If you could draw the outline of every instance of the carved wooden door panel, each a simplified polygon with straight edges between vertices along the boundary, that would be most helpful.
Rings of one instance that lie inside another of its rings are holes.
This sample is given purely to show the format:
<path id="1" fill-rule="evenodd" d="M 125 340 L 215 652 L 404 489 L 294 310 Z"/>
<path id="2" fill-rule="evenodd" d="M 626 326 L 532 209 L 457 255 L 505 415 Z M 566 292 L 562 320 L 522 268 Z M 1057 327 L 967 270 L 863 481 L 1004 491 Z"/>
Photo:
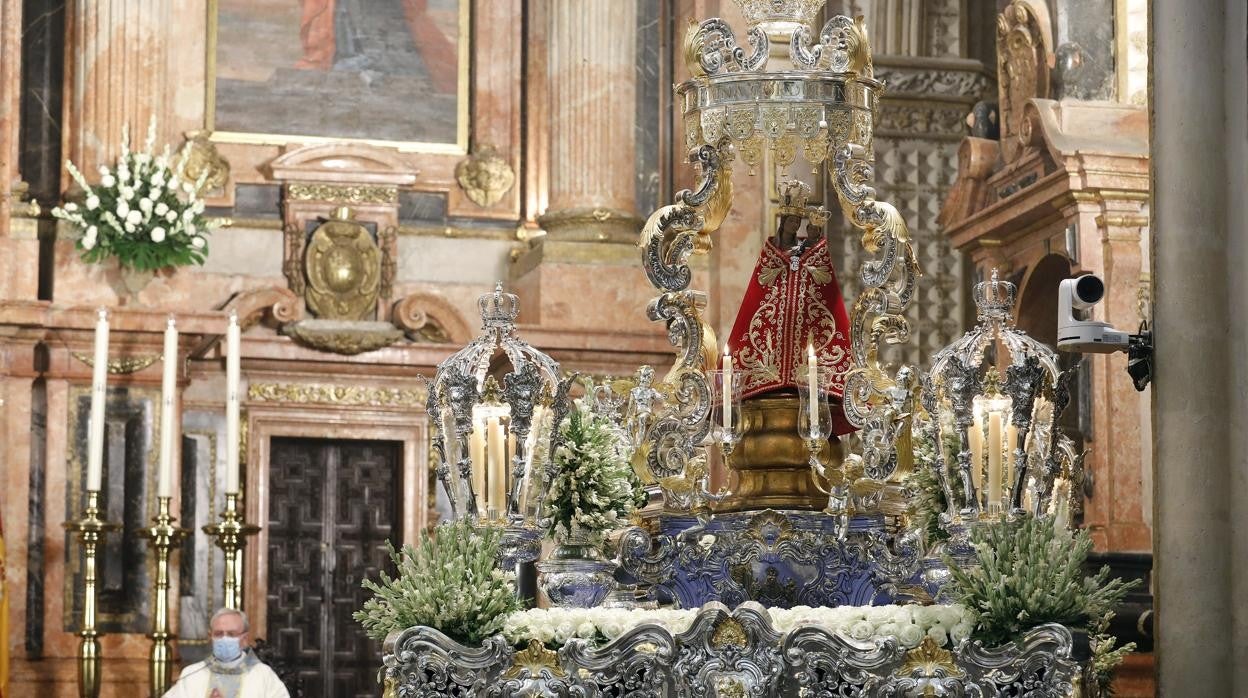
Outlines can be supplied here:
<path id="1" fill-rule="evenodd" d="M 401 444 L 390 442 L 273 438 L 270 467 L 269 567 L 266 638 L 273 646 L 282 672 L 299 678 L 305 696 L 343 698 L 381 695 L 375 676 L 381 654 L 379 643 L 368 639 L 352 616 L 369 595 L 359 586 L 363 577 L 375 578 L 381 569 L 389 569 L 386 540 L 399 544 L 399 481 Z"/>

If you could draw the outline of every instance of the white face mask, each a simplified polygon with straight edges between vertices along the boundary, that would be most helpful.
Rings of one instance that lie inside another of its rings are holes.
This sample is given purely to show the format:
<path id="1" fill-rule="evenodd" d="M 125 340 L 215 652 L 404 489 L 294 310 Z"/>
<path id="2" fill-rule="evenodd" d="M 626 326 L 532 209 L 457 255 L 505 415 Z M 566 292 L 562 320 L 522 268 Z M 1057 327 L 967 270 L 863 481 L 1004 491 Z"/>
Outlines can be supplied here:
<path id="1" fill-rule="evenodd" d="M 224 662 L 229 662 L 238 658 L 242 654 L 240 638 L 236 637 L 222 637 L 212 639 L 212 648 L 213 656 L 218 660 Z"/>

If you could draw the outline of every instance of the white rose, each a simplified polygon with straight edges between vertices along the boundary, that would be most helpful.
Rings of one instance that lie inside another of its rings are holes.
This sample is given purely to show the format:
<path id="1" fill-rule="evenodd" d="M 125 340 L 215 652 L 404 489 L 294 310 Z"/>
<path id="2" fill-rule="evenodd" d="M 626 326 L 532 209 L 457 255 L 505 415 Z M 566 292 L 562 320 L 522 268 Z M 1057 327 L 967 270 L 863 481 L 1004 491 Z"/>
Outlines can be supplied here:
<path id="1" fill-rule="evenodd" d="M 116 207 L 117 216 L 123 219 L 130 213 L 130 208 L 128 203 L 123 200 L 118 200 Z"/>
<path id="2" fill-rule="evenodd" d="M 188 193 L 188 194 L 193 192 L 194 188 L 191 183 L 187 182 L 182 184 L 182 188 L 183 192 Z"/>
<path id="3" fill-rule="evenodd" d="M 183 211 L 181 218 L 185 221 L 190 221 L 194 218 L 195 212 L 192 208 L 188 208 Z"/>
<path id="4" fill-rule="evenodd" d="M 198 249 L 202 249 L 205 245 L 205 240 L 201 237 L 197 236 L 192 238 L 191 243 L 194 248 Z"/>
<path id="5" fill-rule="evenodd" d="M 192 204 L 191 209 L 196 213 L 202 213 L 205 207 L 204 200 L 197 200 Z"/>
<path id="6" fill-rule="evenodd" d="M 73 212 L 77 210 L 77 204 L 71 202 L 67 202 L 63 207 L 64 210 L 68 212 Z"/>
<path id="7" fill-rule="evenodd" d="M 180 185 L 179 177 L 175 176 L 170 178 L 166 185 L 167 189 L 174 191 L 178 189 Z"/>
<path id="8" fill-rule="evenodd" d="M 164 202 L 160 202 L 155 205 L 154 213 L 159 216 L 164 216 L 169 210 L 168 206 Z"/>
<path id="9" fill-rule="evenodd" d="M 900 629 L 897 636 L 900 643 L 909 650 L 921 644 L 925 634 L 920 626 L 913 624 L 904 624 Z"/>
<path id="10" fill-rule="evenodd" d="M 146 213 L 150 212 L 153 208 L 153 203 L 149 198 L 143 197 L 138 201 L 138 205 L 139 209 Z"/>
<path id="11" fill-rule="evenodd" d="M 136 231 L 136 227 L 133 223 L 126 222 L 123 227 L 127 233 L 133 233 Z"/>
<path id="12" fill-rule="evenodd" d="M 106 188 L 111 188 L 116 184 L 116 180 L 112 174 L 104 174 L 101 179 L 101 185 Z"/>
<path id="13" fill-rule="evenodd" d="M 937 645 L 943 647 L 948 643 L 948 639 L 947 632 L 944 626 L 937 624 L 930 627 L 927 632 L 927 636 L 933 640 Z"/>
<path id="14" fill-rule="evenodd" d="M 98 208 L 100 201 L 98 197 L 94 195 L 90 195 L 86 200 L 86 208 L 89 210 L 94 210 Z"/>
<path id="15" fill-rule="evenodd" d="M 949 631 L 949 636 L 952 642 L 959 645 L 970 637 L 973 627 L 972 623 L 966 622 L 955 624 Z"/>
<path id="16" fill-rule="evenodd" d="M 166 232 L 164 228 L 158 226 L 152 230 L 150 235 L 152 241 L 158 243 L 163 242 L 166 236 Z"/>
<path id="17" fill-rule="evenodd" d="M 535 633 L 540 641 L 544 644 L 550 643 L 555 637 L 554 628 L 548 624 L 544 624 L 535 627 Z"/>
<path id="18" fill-rule="evenodd" d="M 96 246 L 98 229 L 94 226 L 87 227 L 86 233 L 82 241 L 82 245 L 85 249 L 90 250 Z"/>
<path id="19" fill-rule="evenodd" d="M 849 627 L 848 635 L 853 639 L 863 641 L 871 639 L 874 634 L 874 626 L 869 622 L 865 620 L 859 620 Z"/>
<path id="20" fill-rule="evenodd" d="M 587 620 L 579 624 L 576 631 L 576 636 L 582 638 L 593 638 L 598 633 L 598 629 L 593 622 Z"/>
<path id="21" fill-rule="evenodd" d="M 165 214 L 165 218 L 167 222 L 172 223 L 177 220 L 177 213 L 171 210 Z"/>
<path id="22" fill-rule="evenodd" d="M 140 211 L 134 210 L 130 210 L 126 216 L 125 220 L 128 223 L 136 225 L 141 222 L 143 217 Z"/>
<path id="23" fill-rule="evenodd" d="M 602 632 L 609 640 L 613 640 L 623 633 L 623 625 L 619 622 L 615 620 L 607 620 L 602 623 L 601 628 Z"/>
<path id="24" fill-rule="evenodd" d="M 153 187 L 162 187 L 165 183 L 163 172 L 157 170 L 150 179 L 150 182 Z"/>
<path id="25" fill-rule="evenodd" d="M 126 200 L 130 200 L 133 199 L 135 194 L 133 189 L 128 187 L 123 187 L 121 190 L 121 197 Z"/>

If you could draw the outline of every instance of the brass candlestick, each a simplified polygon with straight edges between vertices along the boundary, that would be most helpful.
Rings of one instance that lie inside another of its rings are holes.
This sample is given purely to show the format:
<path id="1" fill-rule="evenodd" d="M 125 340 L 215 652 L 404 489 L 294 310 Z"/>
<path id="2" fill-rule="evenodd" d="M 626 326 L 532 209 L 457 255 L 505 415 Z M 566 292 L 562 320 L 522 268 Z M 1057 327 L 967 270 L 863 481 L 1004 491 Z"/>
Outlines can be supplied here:
<path id="1" fill-rule="evenodd" d="M 170 515 L 170 496 L 158 497 L 158 510 L 151 527 L 142 530 L 141 535 L 149 539 L 156 554 L 156 579 L 154 593 L 153 629 L 150 635 L 152 642 L 149 664 L 149 682 L 152 696 L 162 696 L 170 685 L 171 653 L 168 613 L 169 566 L 171 550 L 178 547 L 189 531 L 173 525 L 175 518 Z"/>
<path id="2" fill-rule="evenodd" d="M 78 633 L 80 638 L 78 660 L 79 694 L 82 698 L 97 698 L 100 691 L 100 648 L 96 626 L 97 607 L 96 566 L 98 547 L 106 533 L 118 529 L 117 525 L 100 518 L 98 490 L 87 490 L 86 505 L 81 518 L 76 521 L 67 521 L 63 525 L 66 530 L 77 534 L 84 551 L 84 594 L 81 626 Z"/>
<path id="3" fill-rule="evenodd" d="M 226 493 L 226 506 L 219 523 L 209 524 L 203 527 L 204 532 L 215 538 L 215 544 L 224 551 L 224 607 L 242 611 L 242 579 L 242 554 L 247 536 L 256 534 L 260 529 L 257 525 L 244 523 L 243 513 L 239 510 L 238 493 Z"/>

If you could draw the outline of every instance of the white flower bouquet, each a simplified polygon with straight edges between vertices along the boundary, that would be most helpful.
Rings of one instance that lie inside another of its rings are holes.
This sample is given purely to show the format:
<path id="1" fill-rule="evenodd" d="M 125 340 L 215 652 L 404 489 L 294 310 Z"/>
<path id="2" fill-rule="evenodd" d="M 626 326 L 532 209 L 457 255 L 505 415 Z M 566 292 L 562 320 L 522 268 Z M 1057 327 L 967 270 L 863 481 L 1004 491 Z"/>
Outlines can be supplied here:
<path id="1" fill-rule="evenodd" d="M 551 480 L 545 506 L 545 517 L 549 520 L 548 533 L 564 541 L 587 539 L 594 544 L 600 543 L 604 533 L 623 525 L 634 510 L 645 505 L 646 495 L 631 465 L 631 451 L 624 433 L 611 419 L 593 412 L 584 401 L 578 401 L 566 420 L 559 427 L 563 439 L 552 456 L 555 474 Z"/>
<path id="2" fill-rule="evenodd" d="M 131 151 L 127 129 L 123 129 L 121 153 L 114 168 L 99 166 L 100 182 L 93 186 L 72 162 L 67 161 L 67 170 L 83 191 L 82 204 L 70 202 L 53 209 L 52 215 L 73 224 L 80 233 L 76 245 L 84 262 L 97 263 L 114 256 L 121 266 L 142 271 L 192 264 L 202 264 L 208 252 L 206 236 L 213 223 L 204 218 L 204 202 L 199 196 L 207 176 L 207 171 L 194 181 L 185 181 L 184 174 L 188 150 L 183 150 L 175 165 L 168 145 L 160 155 L 154 155 L 155 120 L 150 123 L 143 150 Z"/>
<path id="3" fill-rule="evenodd" d="M 884 606 L 817 608 L 800 606 L 789 609 L 768 608 L 772 625 L 783 634 L 800 627 L 818 627 L 856 641 L 874 642 L 893 637 L 904 648 L 915 648 L 929 637 L 937 646 L 956 646 L 970 637 L 975 623 L 974 613 L 959 605 L 888 605 Z M 516 646 L 522 646 L 533 640 L 552 647 L 559 647 L 575 637 L 597 644 L 609 642 L 640 625 L 650 623 L 659 625 L 674 635 L 686 631 L 697 614 L 697 610 L 587 608 L 553 608 L 519 611 L 509 615 L 502 621 L 502 632 L 507 641 Z"/>
<path id="4" fill-rule="evenodd" d="M 424 534 L 418 547 L 407 545 L 397 552 L 390 546 L 390 555 L 397 568 L 397 577 L 391 578 L 383 570 L 379 581 L 365 580 L 362 586 L 374 594 L 354 616 L 371 638 L 384 639 L 389 632 L 417 625 L 433 627 L 457 642 L 473 645 L 500 631 L 504 617 L 519 608 L 514 585 L 514 573 L 501 571 L 495 566 L 502 529 L 487 527 L 477 530 L 466 519 L 441 525 L 431 534 Z"/>

